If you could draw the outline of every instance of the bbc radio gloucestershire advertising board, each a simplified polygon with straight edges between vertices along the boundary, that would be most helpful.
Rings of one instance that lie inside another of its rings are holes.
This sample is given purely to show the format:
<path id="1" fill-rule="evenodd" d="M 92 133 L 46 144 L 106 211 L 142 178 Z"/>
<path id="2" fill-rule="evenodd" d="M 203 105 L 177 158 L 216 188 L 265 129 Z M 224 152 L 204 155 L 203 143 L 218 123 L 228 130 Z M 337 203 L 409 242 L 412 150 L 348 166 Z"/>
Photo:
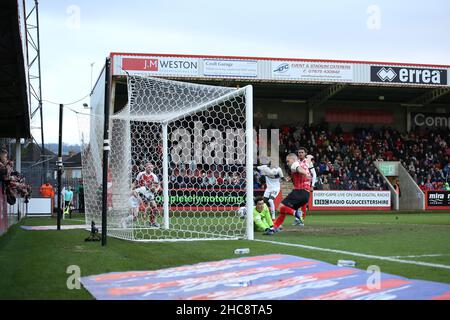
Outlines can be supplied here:
<path id="1" fill-rule="evenodd" d="M 322 190 L 320 191 L 313 191 L 313 194 L 310 206 L 312 210 L 391 210 L 391 196 L 390 191 L 326 191 Z"/>
<path id="2" fill-rule="evenodd" d="M 352 64 L 339 63 L 317 62 L 287 61 L 271 61 L 271 69 L 272 67 L 271 75 L 272 79 L 283 80 L 292 80 L 315 81 L 338 81 L 353 82 L 353 68 Z"/>
<path id="3" fill-rule="evenodd" d="M 442 85 L 448 85 L 447 73 L 446 69 L 425 68 L 405 67 L 379 66 L 370 66 L 370 82 L 377 82 L 392 83 L 409 84 Z"/>
<path id="4" fill-rule="evenodd" d="M 450 191 L 427 191 L 426 198 L 426 209 L 429 210 L 450 210 Z"/>
<path id="5" fill-rule="evenodd" d="M 199 59 L 178 57 L 122 57 L 122 62 L 121 66 L 123 70 L 129 71 L 133 71 L 134 74 L 143 74 L 157 76 L 193 76 L 197 77 L 199 74 Z"/>
<path id="6" fill-rule="evenodd" d="M 257 66 L 258 64 L 256 60 L 235 60 L 213 59 L 205 59 L 203 62 L 203 72 L 205 76 L 224 77 L 233 77 L 256 78 L 257 76 Z"/>

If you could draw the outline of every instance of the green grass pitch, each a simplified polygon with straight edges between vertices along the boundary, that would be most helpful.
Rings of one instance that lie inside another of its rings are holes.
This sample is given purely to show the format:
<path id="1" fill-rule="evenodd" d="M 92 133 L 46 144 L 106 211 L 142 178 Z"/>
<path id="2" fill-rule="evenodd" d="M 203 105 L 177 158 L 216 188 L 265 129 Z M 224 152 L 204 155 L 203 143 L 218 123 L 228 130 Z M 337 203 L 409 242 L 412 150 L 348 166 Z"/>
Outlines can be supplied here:
<path id="1" fill-rule="evenodd" d="M 89 233 L 84 230 L 44 231 L 28 231 L 20 229 L 20 225 L 55 225 L 55 218 L 26 218 L 0 238 L 0 299 L 93 299 L 84 288 L 69 290 L 66 285 L 68 275 L 65 270 L 71 265 L 78 265 L 81 269 L 81 275 L 85 276 L 115 271 L 150 270 L 238 257 L 234 253 L 235 248 L 250 247 L 250 255 L 259 255 L 275 253 L 288 254 L 325 261 L 334 264 L 340 259 L 356 260 L 358 268 L 365 269 L 371 265 L 378 265 L 382 272 L 399 275 L 414 279 L 420 279 L 450 283 L 450 269 L 441 266 L 450 266 L 450 212 L 428 213 L 378 213 L 370 212 L 348 213 L 338 212 L 330 214 L 312 212 L 308 215 L 305 228 L 292 226 L 292 216 L 286 219 L 283 232 L 270 236 L 255 233 L 256 239 L 311 246 L 315 248 L 321 248 L 338 250 L 381 257 L 395 257 L 399 259 L 434 264 L 430 266 L 402 263 L 319 250 L 246 240 L 205 241 L 149 243 L 138 243 L 109 238 L 107 247 L 101 247 L 100 242 L 84 242 Z M 75 214 L 72 220 L 63 220 L 63 224 L 80 224 L 83 218 Z"/>

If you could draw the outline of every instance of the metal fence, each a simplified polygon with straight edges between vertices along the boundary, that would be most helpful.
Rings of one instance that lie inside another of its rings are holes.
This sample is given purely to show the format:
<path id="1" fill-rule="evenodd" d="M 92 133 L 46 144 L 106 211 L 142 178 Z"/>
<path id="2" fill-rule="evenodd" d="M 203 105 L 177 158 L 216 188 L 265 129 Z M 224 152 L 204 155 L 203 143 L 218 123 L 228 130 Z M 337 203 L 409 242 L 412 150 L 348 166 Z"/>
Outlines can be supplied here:
<path id="1" fill-rule="evenodd" d="M 58 202 L 57 187 L 57 172 L 56 167 L 46 168 L 40 165 L 36 165 L 26 168 L 22 168 L 22 174 L 25 178 L 27 183 L 31 185 L 32 193 L 32 198 L 41 197 L 40 191 L 39 191 L 42 184 L 48 182 L 53 186 L 55 193 L 55 205 L 56 207 Z M 74 196 L 73 197 L 73 204 L 74 208 L 80 212 L 84 212 L 84 204 L 83 206 L 84 193 L 79 190 L 82 183 L 82 178 L 76 178 L 68 177 L 62 176 L 62 189 L 70 187 L 73 189 Z"/>

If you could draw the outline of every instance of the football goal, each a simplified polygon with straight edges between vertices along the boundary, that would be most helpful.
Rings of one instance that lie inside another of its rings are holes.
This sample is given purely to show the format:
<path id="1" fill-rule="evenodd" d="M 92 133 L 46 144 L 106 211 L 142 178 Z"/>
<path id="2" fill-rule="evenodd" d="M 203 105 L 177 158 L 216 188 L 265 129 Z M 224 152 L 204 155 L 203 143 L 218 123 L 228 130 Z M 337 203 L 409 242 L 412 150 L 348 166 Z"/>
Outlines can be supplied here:
<path id="1" fill-rule="evenodd" d="M 236 239 L 253 239 L 253 227 L 252 214 L 244 215 L 238 213 L 239 208 L 246 207 L 246 212 L 253 213 L 253 160 L 252 87 L 234 88 L 213 86 L 134 75 L 128 75 L 127 80 L 128 100 L 126 104 L 111 114 L 109 118 L 109 138 L 106 144 L 110 146 L 108 165 L 107 194 L 106 201 L 102 200 L 102 183 L 104 104 L 105 98 L 104 81 L 99 80 L 92 94 L 90 120 L 79 121 L 89 125 L 88 130 L 81 130 L 83 175 L 85 191 L 86 224 L 90 225 L 92 220 L 100 227 L 102 206 L 107 206 L 107 236 L 136 241 L 174 241 Z"/>

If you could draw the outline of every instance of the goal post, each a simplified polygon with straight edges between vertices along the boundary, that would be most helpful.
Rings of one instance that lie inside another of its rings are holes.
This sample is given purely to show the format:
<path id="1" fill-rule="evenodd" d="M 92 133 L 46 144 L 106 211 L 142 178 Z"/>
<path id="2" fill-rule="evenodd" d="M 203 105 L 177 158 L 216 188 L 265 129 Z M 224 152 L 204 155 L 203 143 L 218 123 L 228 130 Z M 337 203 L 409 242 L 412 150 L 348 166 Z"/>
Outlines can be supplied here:
<path id="1" fill-rule="evenodd" d="M 232 88 L 206 85 L 141 76 L 129 75 L 127 79 L 128 103 L 109 117 L 109 136 L 110 146 L 107 191 L 107 231 L 109 236 L 136 241 L 175 241 L 233 239 L 253 239 L 253 124 L 252 87 Z M 86 223 L 98 218 L 98 212 L 93 212 L 98 206 L 98 198 L 94 206 L 86 205 Z M 83 174 L 89 176 L 96 175 L 98 164 L 83 163 Z M 83 159 L 92 160 L 93 156 L 88 154 L 97 149 L 85 143 Z M 89 136 L 95 143 L 103 133 L 94 125 Z M 238 215 L 240 207 L 246 207 L 247 216 Z M 91 110 L 91 117 L 97 115 L 99 111 Z M 87 179 L 87 183 L 96 183 L 97 179 Z M 86 189 L 95 190 L 92 185 Z"/>
<path id="2" fill-rule="evenodd" d="M 254 239 L 253 214 L 253 160 L 253 118 L 253 90 L 252 86 L 245 87 L 246 92 L 246 96 L 251 98 L 246 100 L 246 114 L 248 115 L 246 121 L 246 138 L 247 144 L 251 146 L 246 148 L 246 161 L 247 181 L 246 188 L 247 198 L 246 205 L 248 214 L 247 217 L 247 237 L 250 241 Z"/>
<path id="3" fill-rule="evenodd" d="M 170 220 L 169 217 L 169 186 L 168 181 L 169 177 L 168 170 L 169 165 L 168 160 L 168 124 L 163 122 L 162 127 L 163 152 L 163 193 L 164 191 L 163 200 L 164 225 L 164 229 L 169 229 Z"/>

